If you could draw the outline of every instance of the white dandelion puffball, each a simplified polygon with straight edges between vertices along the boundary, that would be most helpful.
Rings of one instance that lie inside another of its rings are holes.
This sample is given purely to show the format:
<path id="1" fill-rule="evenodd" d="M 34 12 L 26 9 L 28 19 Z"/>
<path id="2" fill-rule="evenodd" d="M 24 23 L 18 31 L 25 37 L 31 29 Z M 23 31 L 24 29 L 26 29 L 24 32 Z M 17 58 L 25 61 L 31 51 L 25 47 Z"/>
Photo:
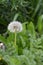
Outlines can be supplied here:
<path id="1" fill-rule="evenodd" d="M 21 32 L 22 30 L 22 24 L 21 23 L 17 21 L 15 21 L 11 22 L 8 26 L 8 30 L 11 32 Z"/>

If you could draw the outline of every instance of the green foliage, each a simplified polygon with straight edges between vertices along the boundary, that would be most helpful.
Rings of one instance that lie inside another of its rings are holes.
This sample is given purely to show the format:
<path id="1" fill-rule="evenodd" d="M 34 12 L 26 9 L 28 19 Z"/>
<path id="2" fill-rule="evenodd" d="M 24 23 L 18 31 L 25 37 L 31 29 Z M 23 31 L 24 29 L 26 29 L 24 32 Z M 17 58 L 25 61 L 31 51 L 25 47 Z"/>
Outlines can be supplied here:
<path id="1" fill-rule="evenodd" d="M 43 0 L 0 0 L 0 34 L 1 32 L 0 37 L 0 42 L 3 42 L 6 48 L 4 49 L 6 50 L 4 50 L 0 48 L 0 59 L 1 57 L 3 61 L 4 62 L 0 63 L 1 64 L 6 62 L 7 64 L 8 65 L 43 65 Z M 21 33 L 17 33 L 17 48 L 15 48 L 15 41 L 14 43 L 15 38 L 14 40 L 15 35 L 13 33 L 7 32 L 9 35 L 7 38 L 5 31 L 6 33 L 7 29 L 8 24 L 13 20 L 17 20 L 22 22 L 23 27 L 23 31 Z M 1 59 L 0 61 L 1 62 Z"/>
<path id="2" fill-rule="evenodd" d="M 37 26 L 38 30 L 42 35 L 43 33 L 43 15 L 42 15 L 40 17 L 39 15 Z"/>
<path id="3" fill-rule="evenodd" d="M 35 36 L 35 28 L 33 23 L 31 22 L 28 24 L 30 25 L 26 24 L 28 25 L 28 29 L 31 35 Z"/>
<path id="4" fill-rule="evenodd" d="M 0 0 L 0 30 L 3 30 L 1 31 L 0 32 L 1 33 L 6 32 L 7 27 L 8 23 L 12 21 L 13 20 L 15 15 L 17 16 L 16 20 L 18 20 L 22 22 L 30 21 L 34 21 L 32 22 L 36 21 L 37 23 L 37 20 L 38 16 L 42 14 L 43 12 L 43 0 Z M 19 16 L 15 14 L 17 14 L 18 12 Z M 1 27 L 2 26 L 4 27 Z"/>
<path id="5" fill-rule="evenodd" d="M 27 23 L 23 23 L 23 31 L 22 32 L 17 34 L 17 44 L 18 48 L 15 48 L 14 43 L 14 37 L 15 35 L 14 34 L 9 32 L 9 37 L 7 37 L 7 39 L 4 37 L 0 35 L 0 41 L 1 41 L 5 44 L 6 48 L 6 50 L 5 51 L 1 50 L 0 51 L 0 57 L 4 58 L 2 59 L 6 61 L 8 65 L 43 65 L 43 34 L 39 37 L 37 38 L 34 27 L 34 25 L 31 21 L 28 25 Z M 27 28 L 29 29 L 26 29 L 26 24 L 27 24 Z M 16 49 L 17 49 L 17 50 L 16 51 Z"/>

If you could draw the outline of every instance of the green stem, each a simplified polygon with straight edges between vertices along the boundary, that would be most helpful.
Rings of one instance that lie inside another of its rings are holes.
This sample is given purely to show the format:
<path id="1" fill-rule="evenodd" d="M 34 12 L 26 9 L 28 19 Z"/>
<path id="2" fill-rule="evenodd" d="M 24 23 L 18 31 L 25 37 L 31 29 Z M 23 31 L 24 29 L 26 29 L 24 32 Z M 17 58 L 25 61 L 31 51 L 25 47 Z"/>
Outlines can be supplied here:
<path id="1" fill-rule="evenodd" d="M 15 33 L 15 48 L 16 46 L 16 31 Z"/>
<path id="2" fill-rule="evenodd" d="M 15 31 L 15 47 L 17 54 L 18 52 L 18 48 L 16 43 L 17 41 L 16 42 L 17 33 Z"/>

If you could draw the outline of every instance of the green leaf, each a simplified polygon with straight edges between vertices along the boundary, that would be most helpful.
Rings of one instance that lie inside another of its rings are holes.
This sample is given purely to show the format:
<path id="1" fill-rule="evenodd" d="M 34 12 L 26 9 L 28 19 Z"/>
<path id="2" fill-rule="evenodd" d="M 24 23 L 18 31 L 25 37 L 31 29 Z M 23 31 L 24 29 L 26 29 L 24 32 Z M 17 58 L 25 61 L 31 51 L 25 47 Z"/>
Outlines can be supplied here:
<path id="1" fill-rule="evenodd" d="M 37 26 L 39 33 L 43 33 L 43 15 L 41 15 L 40 17 L 39 15 Z"/>
<path id="2" fill-rule="evenodd" d="M 35 28 L 33 23 L 31 21 L 28 25 L 28 30 L 31 35 L 35 37 L 36 33 L 35 32 Z"/>

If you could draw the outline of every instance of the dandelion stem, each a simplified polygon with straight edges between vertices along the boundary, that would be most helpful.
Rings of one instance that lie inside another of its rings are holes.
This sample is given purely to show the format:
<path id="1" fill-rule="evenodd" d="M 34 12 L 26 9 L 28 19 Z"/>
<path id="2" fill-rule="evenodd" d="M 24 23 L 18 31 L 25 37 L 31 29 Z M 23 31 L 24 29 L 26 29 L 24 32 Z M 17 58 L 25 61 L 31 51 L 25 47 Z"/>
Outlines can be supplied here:
<path id="1" fill-rule="evenodd" d="M 15 48 L 16 46 L 16 31 L 15 33 Z"/>
<path id="2" fill-rule="evenodd" d="M 16 43 L 17 41 L 16 42 L 17 33 L 15 31 L 15 49 L 18 54 L 18 48 Z"/>

